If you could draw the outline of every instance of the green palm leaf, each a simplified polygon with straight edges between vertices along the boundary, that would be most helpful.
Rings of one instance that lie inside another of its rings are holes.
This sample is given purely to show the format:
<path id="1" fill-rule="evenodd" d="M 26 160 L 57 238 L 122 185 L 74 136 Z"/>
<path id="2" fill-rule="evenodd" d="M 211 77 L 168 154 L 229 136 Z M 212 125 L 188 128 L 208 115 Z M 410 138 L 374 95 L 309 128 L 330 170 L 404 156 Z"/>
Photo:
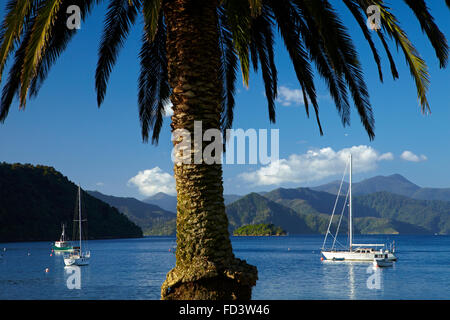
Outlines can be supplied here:
<path id="1" fill-rule="evenodd" d="M 237 75 L 238 63 L 238 57 L 234 48 L 232 34 L 227 19 L 226 13 L 223 7 L 219 7 L 218 12 L 219 47 L 221 54 L 222 63 L 220 67 L 221 68 L 219 73 L 223 86 L 221 109 L 221 127 L 225 134 L 227 129 L 231 129 L 234 116 L 234 112 L 235 101 L 234 97 L 235 91 L 235 84 Z"/>
<path id="2" fill-rule="evenodd" d="M 148 0 L 143 2 L 143 13 L 146 27 L 145 31 L 150 41 L 153 41 L 157 31 L 159 18 L 162 2 L 162 0 Z"/>
<path id="3" fill-rule="evenodd" d="M 39 10 L 36 18 L 36 22 L 33 27 L 29 43 L 27 47 L 23 66 L 21 74 L 21 86 L 20 95 L 21 107 L 26 106 L 26 98 L 32 78 L 36 75 L 36 69 L 41 60 L 48 42 L 51 29 L 55 21 L 56 16 L 59 10 L 62 0 L 49 0 L 44 2 L 44 6 Z"/>
<path id="4" fill-rule="evenodd" d="M 240 61 L 243 80 L 244 85 L 248 87 L 250 70 L 250 62 L 249 47 L 251 40 L 251 24 L 252 18 L 249 3 L 241 0 L 228 0 L 224 2 L 224 7 L 227 13 L 228 21 L 233 38 L 234 45 Z"/>
<path id="5" fill-rule="evenodd" d="M 77 32 L 77 29 L 69 30 L 67 27 L 67 15 L 66 10 L 59 10 L 55 22 L 54 26 L 51 30 L 50 39 L 40 62 L 37 67 L 36 75 L 32 80 L 29 93 L 30 97 L 36 97 L 41 86 L 47 77 L 52 66 L 67 47 L 67 46 Z M 65 8 L 74 5 L 79 6 L 82 21 L 84 21 L 90 12 L 94 4 L 101 0 L 65 0 L 60 7 Z"/>
<path id="6" fill-rule="evenodd" d="M 430 41 L 436 52 L 436 55 L 440 62 L 440 67 L 443 68 L 447 65 L 448 59 L 448 52 L 449 50 L 446 39 L 444 35 L 439 29 L 437 25 L 435 24 L 434 19 L 430 13 L 428 8 L 424 0 L 404 0 L 407 4 L 412 10 L 416 16 L 420 24 L 422 29 L 427 35 Z"/>
<path id="7" fill-rule="evenodd" d="M 25 18 L 31 14 L 33 7 L 37 5 L 37 1 L 27 0 L 10 0 L 7 5 L 6 8 L 7 13 L 4 21 L 0 29 L 0 37 L 1 41 L 0 52 L 0 82 L 1 82 L 3 70 L 10 53 L 14 51 L 15 43 L 19 42 L 23 29 Z"/>
<path id="8" fill-rule="evenodd" d="M 170 97 L 171 91 L 168 79 L 166 43 L 166 29 L 161 15 L 158 24 L 158 28 L 153 41 L 150 41 L 150 36 L 144 33 L 142 48 L 140 54 L 140 62 L 141 66 L 139 80 L 139 91 L 138 95 L 139 113 L 142 136 L 144 141 L 148 141 L 150 130 L 153 130 L 152 139 L 152 143 L 158 143 L 159 134 L 163 123 L 163 119 L 165 115 L 165 108 L 170 102 Z M 149 30 L 147 25 L 144 30 Z"/>
<path id="9" fill-rule="evenodd" d="M 29 42 L 31 35 L 31 31 L 34 21 L 27 21 L 28 30 L 23 37 L 22 41 L 20 45 L 16 51 L 14 57 L 14 61 L 12 66 L 9 71 L 8 77 L 5 86 L 3 87 L 0 108 L 0 121 L 4 122 L 9 112 L 10 107 L 14 98 L 17 94 L 20 87 L 20 77 L 16 76 L 21 72 L 23 63 L 25 58 L 26 48 Z"/>
<path id="10" fill-rule="evenodd" d="M 343 76 L 348 87 L 361 120 L 368 134 L 370 139 L 374 139 L 374 121 L 367 88 L 363 76 L 362 68 L 359 61 L 357 53 L 348 34 L 346 29 L 336 14 L 335 10 L 331 6 L 328 1 L 298 0 L 299 5 L 305 9 L 303 13 L 310 29 L 317 29 L 320 35 L 323 40 L 324 48 L 328 56 L 333 68 L 339 77 Z M 349 122 L 349 117 L 346 121 Z"/>
<path id="11" fill-rule="evenodd" d="M 134 0 L 131 4 L 127 1 L 121 0 L 113 0 L 109 6 L 105 21 L 105 26 L 99 50 L 99 58 L 97 63 L 96 76 L 95 74 L 97 98 L 98 107 L 102 104 L 106 93 L 108 80 L 113 67 L 115 64 L 120 50 L 123 46 L 125 40 L 128 35 L 130 28 L 134 23 L 140 7 L 140 1 Z"/>
<path id="12" fill-rule="evenodd" d="M 277 71 L 274 60 L 274 54 L 273 49 L 274 45 L 273 36 L 273 18 L 268 7 L 265 6 L 262 10 L 264 13 L 255 18 L 252 22 L 252 27 L 251 46 L 253 49 L 252 57 L 254 57 L 254 66 L 256 72 L 258 61 L 260 62 L 265 89 L 266 98 L 268 102 L 269 121 L 275 122 L 275 100 L 277 96 L 277 91 L 278 87 L 277 82 Z"/>
<path id="13" fill-rule="evenodd" d="M 370 5 L 374 4 L 379 6 L 381 14 L 381 19 L 382 27 L 386 32 L 395 42 L 399 46 L 400 46 L 403 52 L 411 74 L 415 80 L 419 102 L 423 113 L 430 112 L 430 106 L 427 97 L 427 93 L 430 81 L 429 76 L 428 67 L 426 63 L 420 56 L 416 49 L 409 39 L 405 31 L 400 26 L 397 19 L 384 4 L 382 0 L 359 0 L 361 8 L 366 8 Z"/>

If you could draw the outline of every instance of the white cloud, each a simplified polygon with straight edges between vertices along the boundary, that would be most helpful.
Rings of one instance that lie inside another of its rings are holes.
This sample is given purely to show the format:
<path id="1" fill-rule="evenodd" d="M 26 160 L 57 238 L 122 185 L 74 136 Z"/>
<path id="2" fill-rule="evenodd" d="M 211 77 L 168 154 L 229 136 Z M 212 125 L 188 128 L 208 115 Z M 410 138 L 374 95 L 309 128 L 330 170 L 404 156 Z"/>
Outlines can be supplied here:
<path id="1" fill-rule="evenodd" d="M 272 185 L 279 185 L 283 183 L 303 183 L 317 181 L 327 178 L 342 175 L 347 164 L 351 152 L 353 159 L 353 173 L 358 173 L 371 171 L 376 169 L 379 161 L 393 160 L 394 157 L 392 153 L 387 153 L 381 154 L 371 147 L 362 145 L 335 151 L 330 147 L 321 149 L 311 150 L 304 154 L 293 154 L 287 159 L 281 159 L 257 170 L 252 172 L 243 173 L 239 175 L 242 179 L 257 186 Z"/>
<path id="2" fill-rule="evenodd" d="M 301 90 L 299 89 L 291 89 L 287 87 L 283 86 L 278 87 L 278 95 L 276 101 L 280 103 L 280 104 L 284 106 L 299 105 L 304 104 L 303 94 Z"/>
<path id="3" fill-rule="evenodd" d="M 104 183 L 102 182 L 98 182 L 97 181 L 96 186 L 104 186 Z"/>
<path id="4" fill-rule="evenodd" d="M 172 108 L 173 104 L 169 101 L 168 103 L 164 104 L 165 116 L 168 117 L 172 116 L 174 113 Z"/>
<path id="5" fill-rule="evenodd" d="M 176 194 L 174 177 L 168 173 L 165 172 L 158 167 L 154 167 L 156 168 L 139 171 L 139 173 L 128 181 L 129 186 L 137 186 L 140 193 L 146 196 L 151 196 L 159 192 L 170 194 Z"/>
<path id="6" fill-rule="evenodd" d="M 394 159 L 394 155 L 390 152 L 380 155 L 379 159 L 377 159 L 381 161 L 384 160 L 392 160 Z"/>
<path id="7" fill-rule="evenodd" d="M 401 158 L 406 161 L 414 162 L 418 162 L 427 161 L 428 159 L 425 155 L 421 155 L 419 156 L 415 154 L 410 151 L 406 150 L 401 154 Z"/>

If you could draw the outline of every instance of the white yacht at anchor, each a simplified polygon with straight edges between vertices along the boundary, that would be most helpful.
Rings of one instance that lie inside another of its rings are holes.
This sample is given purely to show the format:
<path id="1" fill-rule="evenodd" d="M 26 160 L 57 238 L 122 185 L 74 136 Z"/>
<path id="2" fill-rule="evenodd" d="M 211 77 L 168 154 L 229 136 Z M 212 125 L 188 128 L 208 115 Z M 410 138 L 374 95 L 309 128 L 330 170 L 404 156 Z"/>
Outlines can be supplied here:
<path id="1" fill-rule="evenodd" d="M 74 221 L 74 226 L 78 225 L 78 232 L 74 232 L 74 238 L 79 237 L 78 246 L 73 246 L 73 251 L 69 254 L 64 256 L 64 262 L 66 266 L 74 266 L 72 265 L 79 266 L 88 265 L 90 257 L 90 251 L 83 251 L 82 242 L 83 235 L 82 230 L 82 222 L 86 222 L 87 219 L 82 220 L 81 199 L 81 189 L 79 185 L 78 190 L 78 218 L 76 214 Z M 78 222 L 78 224 L 75 223 Z"/>
<path id="2" fill-rule="evenodd" d="M 335 236 L 331 234 L 330 230 L 343 183 L 347 169 L 346 167 L 341 183 L 333 211 L 330 220 L 321 251 L 323 258 L 329 261 L 362 261 L 373 262 L 377 256 L 381 254 L 385 255 L 388 261 L 395 261 L 398 259 L 395 255 L 395 243 L 391 244 L 389 250 L 385 244 L 359 244 L 353 243 L 353 233 L 352 220 L 353 216 L 352 207 L 352 155 L 350 155 L 349 164 L 346 166 L 349 167 L 349 187 Z M 348 249 L 340 250 L 336 248 L 337 236 L 342 218 L 348 199 L 349 229 L 348 233 L 349 237 L 349 244 Z M 329 250 L 325 248 L 328 235 L 331 235 L 334 239 L 332 246 Z"/>

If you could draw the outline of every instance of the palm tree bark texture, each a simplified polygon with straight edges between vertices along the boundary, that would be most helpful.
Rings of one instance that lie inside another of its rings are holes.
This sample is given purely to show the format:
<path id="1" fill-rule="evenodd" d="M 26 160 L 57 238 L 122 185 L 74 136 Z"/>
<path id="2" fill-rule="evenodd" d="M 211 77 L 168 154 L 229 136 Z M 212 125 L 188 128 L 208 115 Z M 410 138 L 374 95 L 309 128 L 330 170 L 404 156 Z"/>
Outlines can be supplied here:
<path id="1" fill-rule="evenodd" d="M 176 163 L 174 167 L 177 195 L 177 237 L 176 266 L 169 272 L 161 290 L 161 299 L 250 299 L 252 288 L 257 282 L 257 269 L 234 256 L 229 236 L 228 225 L 223 196 L 222 164 L 195 164 L 193 160 L 196 149 L 191 147 L 192 164 Z M 171 100 L 173 105 L 172 130 L 183 129 L 193 133 L 194 121 L 201 121 L 203 132 L 208 129 L 220 129 L 222 83 L 219 77 L 220 56 L 217 23 L 217 1 L 205 0 L 174 0 L 165 2 L 164 10 L 167 26 L 167 51 L 169 80 L 172 90 Z M 174 145 L 180 142 L 174 140 Z"/>

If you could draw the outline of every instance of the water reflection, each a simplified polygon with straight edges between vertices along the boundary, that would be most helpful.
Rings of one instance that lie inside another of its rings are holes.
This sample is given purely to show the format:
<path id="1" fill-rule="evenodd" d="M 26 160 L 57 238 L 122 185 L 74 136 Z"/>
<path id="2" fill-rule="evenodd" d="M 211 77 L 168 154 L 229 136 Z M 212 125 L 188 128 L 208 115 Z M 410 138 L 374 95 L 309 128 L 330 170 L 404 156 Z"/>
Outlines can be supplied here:
<path id="1" fill-rule="evenodd" d="M 323 271 L 322 278 L 323 289 L 326 293 L 326 295 L 335 299 L 359 299 L 372 296 L 374 293 L 383 291 L 383 274 L 382 269 L 373 267 L 372 263 L 362 262 L 330 261 L 324 260 L 322 263 Z"/>
<path id="2" fill-rule="evenodd" d="M 355 278 L 354 269 L 354 265 L 355 264 L 352 263 L 348 264 L 349 268 L 349 294 L 351 300 L 355 299 Z"/>

